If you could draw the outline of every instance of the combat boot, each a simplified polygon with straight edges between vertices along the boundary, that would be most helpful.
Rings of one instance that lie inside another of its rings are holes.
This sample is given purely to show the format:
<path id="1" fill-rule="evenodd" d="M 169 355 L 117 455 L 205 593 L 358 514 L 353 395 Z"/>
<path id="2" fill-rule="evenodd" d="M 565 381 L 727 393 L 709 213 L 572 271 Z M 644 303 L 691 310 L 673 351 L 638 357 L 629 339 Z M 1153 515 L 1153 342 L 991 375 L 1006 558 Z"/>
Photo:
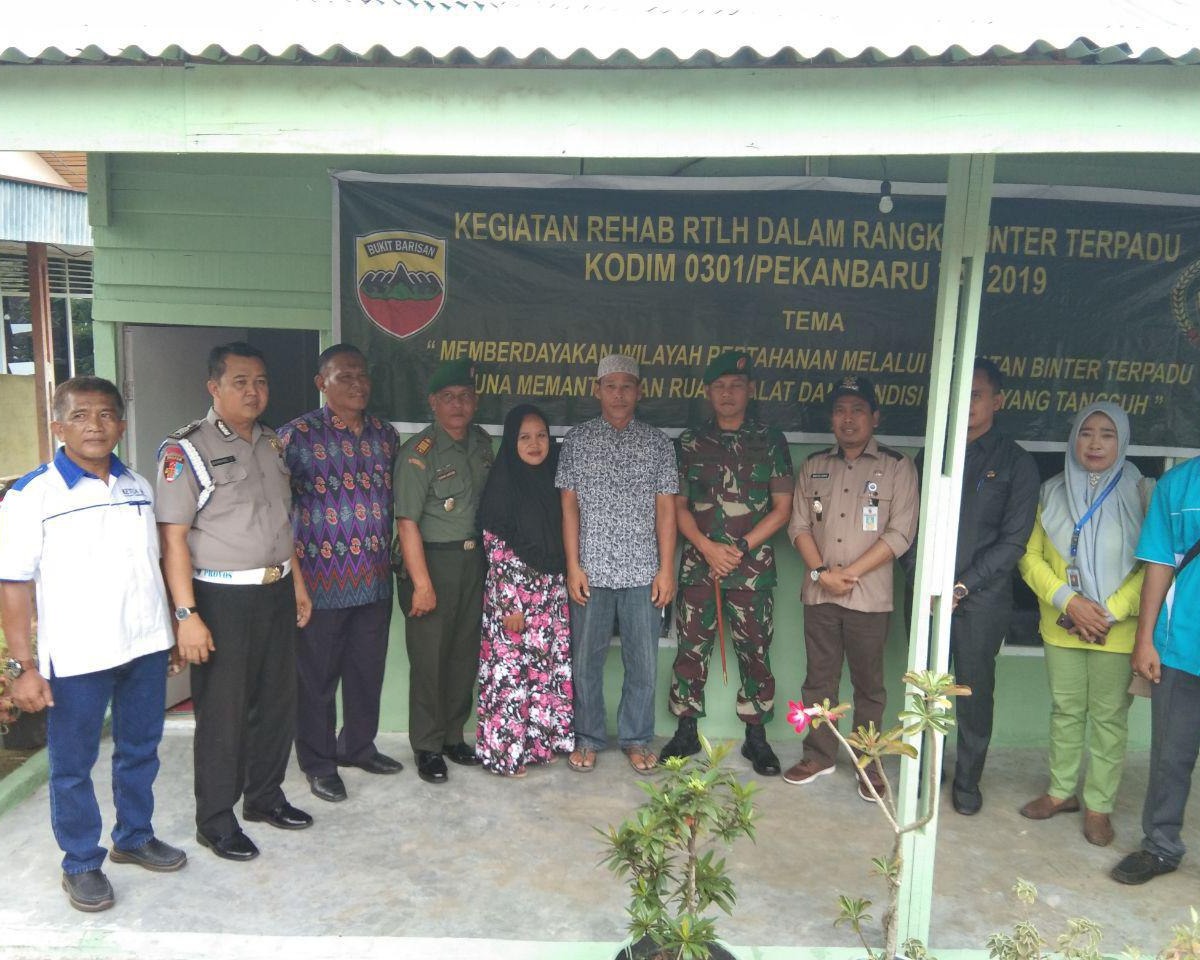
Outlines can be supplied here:
<path id="1" fill-rule="evenodd" d="M 690 716 L 681 716 L 678 721 L 677 730 L 660 752 L 660 762 L 664 762 L 673 757 L 688 757 L 697 753 L 702 749 L 698 738 L 696 717 Z"/>
<path id="2" fill-rule="evenodd" d="M 755 773 L 761 776 L 776 776 L 780 774 L 781 769 L 779 760 L 767 741 L 763 726 L 756 724 L 746 724 L 746 737 L 741 751 L 743 756 L 751 762 Z"/>

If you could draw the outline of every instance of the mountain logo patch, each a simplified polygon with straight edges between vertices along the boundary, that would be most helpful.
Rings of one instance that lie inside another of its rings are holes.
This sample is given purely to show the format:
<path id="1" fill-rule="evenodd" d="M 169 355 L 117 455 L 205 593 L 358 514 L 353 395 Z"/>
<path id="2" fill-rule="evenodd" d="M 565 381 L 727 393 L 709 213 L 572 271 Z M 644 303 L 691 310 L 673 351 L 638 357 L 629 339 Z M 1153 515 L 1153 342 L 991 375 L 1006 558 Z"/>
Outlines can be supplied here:
<path id="1" fill-rule="evenodd" d="M 408 231 L 390 230 L 373 233 L 355 238 L 357 296 L 361 308 L 370 321 L 387 333 L 400 339 L 412 337 L 428 327 L 440 313 L 445 303 L 446 287 L 447 244 L 445 239 Z"/>

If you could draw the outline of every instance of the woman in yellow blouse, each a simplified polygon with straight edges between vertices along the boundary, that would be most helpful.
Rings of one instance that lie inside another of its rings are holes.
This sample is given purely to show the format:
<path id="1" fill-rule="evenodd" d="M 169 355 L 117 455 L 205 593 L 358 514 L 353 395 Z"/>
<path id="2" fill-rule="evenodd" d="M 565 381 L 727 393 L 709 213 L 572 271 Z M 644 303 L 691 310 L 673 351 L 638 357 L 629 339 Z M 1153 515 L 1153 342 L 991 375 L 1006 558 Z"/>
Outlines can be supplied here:
<path id="1" fill-rule="evenodd" d="M 1042 484 L 1037 520 L 1018 569 L 1039 600 L 1041 633 L 1052 700 L 1049 755 L 1050 785 L 1047 793 L 1027 803 L 1019 812 L 1035 821 L 1081 809 L 1076 790 L 1086 737 L 1090 759 L 1083 787 L 1084 835 L 1093 844 L 1104 847 L 1114 838 L 1110 818 L 1122 772 L 1126 746 L 1132 652 L 1143 572 L 1134 554 L 1145 512 L 1144 479 L 1136 466 L 1124 460 L 1130 434 L 1126 413 L 1114 403 L 1094 403 L 1081 410 L 1072 426 L 1063 473 Z"/>

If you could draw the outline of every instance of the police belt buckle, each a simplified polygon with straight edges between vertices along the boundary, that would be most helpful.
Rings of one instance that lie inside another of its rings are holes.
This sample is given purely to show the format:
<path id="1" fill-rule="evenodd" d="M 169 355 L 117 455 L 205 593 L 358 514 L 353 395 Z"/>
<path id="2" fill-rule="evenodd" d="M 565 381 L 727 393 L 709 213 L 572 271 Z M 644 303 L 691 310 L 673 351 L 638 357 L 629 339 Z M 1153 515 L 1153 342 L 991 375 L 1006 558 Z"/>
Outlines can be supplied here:
<path id="1" fill-rule="evenodd" d="M 276 583 L 289 574 L 293 562 L 290 558 L 281 564 L 245 570 L 231 571 L 202 568 L 194 569 L 193 577 L 204 582 L 228 585 L 263 585 Z"/>
<path id="2" fill-rule="evenodd" d="M 462 546 L 464 551 L 472 551 L 476 549 L 477 543 L 476 539 L 472 538 L 464 540 Z"/>

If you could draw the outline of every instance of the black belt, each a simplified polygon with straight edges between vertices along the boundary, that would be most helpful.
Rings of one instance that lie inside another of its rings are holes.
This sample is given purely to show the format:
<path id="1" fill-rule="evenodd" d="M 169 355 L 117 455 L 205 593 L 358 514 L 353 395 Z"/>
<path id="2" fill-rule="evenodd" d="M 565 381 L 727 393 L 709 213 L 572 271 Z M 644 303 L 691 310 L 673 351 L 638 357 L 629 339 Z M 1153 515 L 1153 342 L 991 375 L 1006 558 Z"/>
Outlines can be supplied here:
<path id="1" fill-rule="evenodd" d="M 478 548 L 478 538 L 467 538 L 469 539 L 444 542 L 423 542 L 423 545 L 426 550 L 451 550 L 460 552 L 467 551 L 472 551 Z"/>

